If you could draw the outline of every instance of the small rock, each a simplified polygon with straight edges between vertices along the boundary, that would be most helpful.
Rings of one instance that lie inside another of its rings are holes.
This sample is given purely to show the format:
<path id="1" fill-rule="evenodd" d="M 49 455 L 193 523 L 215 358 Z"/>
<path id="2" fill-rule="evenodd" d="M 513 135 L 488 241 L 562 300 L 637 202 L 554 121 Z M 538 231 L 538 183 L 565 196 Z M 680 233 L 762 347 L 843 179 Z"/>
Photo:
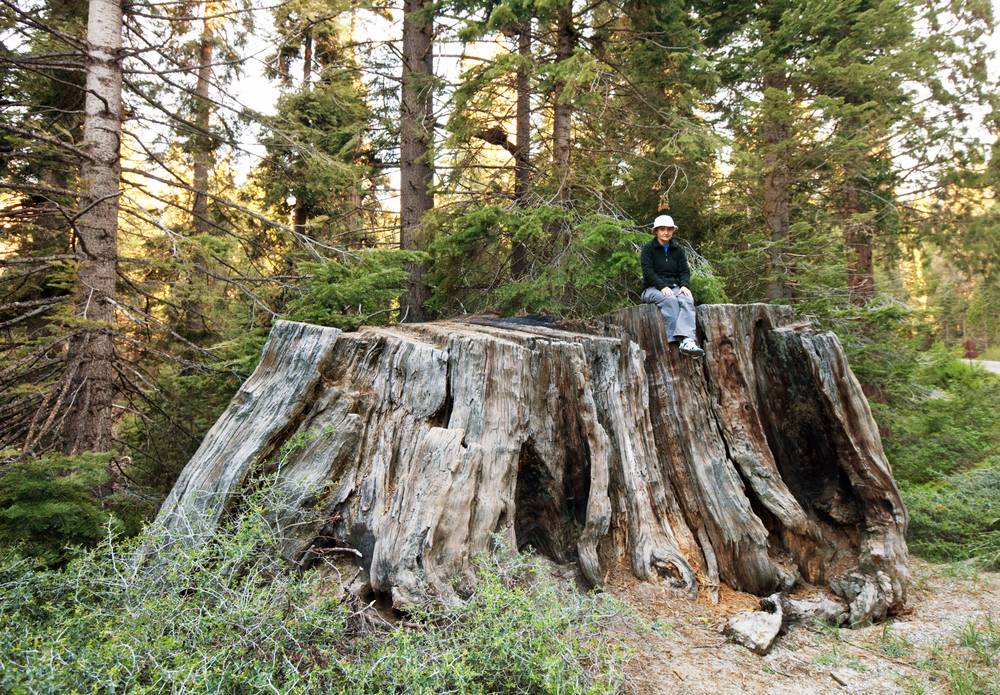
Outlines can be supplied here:
<path id="1" fill-rule="evenodd" d="M 763 611 L 742 611 L 732 616 L 726 624 L 725 633 L 731 640 L 746 647 L 752 651 L 761 655 L 766 654 L 774 642 L 782 626 L 783 614 L 781 604 L 780 595 L 776 594 L 761 601 Z"/>
<path id="2" fill-rule="evenodd" d="M 841 625 L 846 621 L 848 614 L 848 607 L 842 602 L 820 593 L 809 597 L 796 599 L 785 596 L 780 597 L 786 620 L 790 622 L 801 621 L 821 621 L 835 625 Z"/>
<path id="3" fill-rule="evenodd" d="M 853 571 L 831 580 L 830 585 L 833 591 L 848 600 L 849 606 L 849 624 L 856 625 L 870 621 L 878 621 L 886 616 L 892 599 L 896 594 L 891 578 L 884 572 L 878 571 L 872 576 Z"/>

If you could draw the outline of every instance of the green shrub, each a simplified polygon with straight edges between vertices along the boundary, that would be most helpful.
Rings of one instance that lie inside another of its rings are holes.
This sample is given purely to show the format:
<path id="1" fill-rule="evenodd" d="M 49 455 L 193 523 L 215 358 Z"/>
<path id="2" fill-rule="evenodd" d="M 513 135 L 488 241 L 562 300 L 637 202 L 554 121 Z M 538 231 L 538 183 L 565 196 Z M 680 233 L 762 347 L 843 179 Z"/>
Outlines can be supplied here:
<path id="1" fill-rule="evenodd" d="M 613 692 L 621 685 L 616 675 L 621 655 L 614 645 L 593 639 L 593 625 L 601 619 L 599 599 L 562 591 L 542 580 L 529 581 L 530 564 L 517 556 L 481 566 L 478 590 L 458 607 L 427 606 L 407 618 L 407 622 L 376 629 L 333 598 L 320 570 L 294 572 L 278 560 L 280 541 L 273 512 L 281 497 L 267 484 L 242 503 L 243 513 L 196 549 L 167 545 L 155 535 L 123 542 L 112 540 L 78 557 L 62 570 L 37 569 L 31 562 L 8 554 L 0 559 L 0 692 L 63 693 L 90 692 L 168 693 L 327 692 L 363 693 L 420 692 Z M 138 542 L 160 550 L 142 565 L 134 562 Z"/>
<path id="2" fill-rule="evenodd" d="M 1000 569 L 1000 463 L 1000 379 L 961 362 L 939 346 L 923 354 L 915 361 L 910 385 L 914 396 L 898 398 L 876 411 L 886 432 L 885 447 L 911 516 L 908 541 L 912 551 L 932 561 L 951 561 L 978 558 L 988 567 Z"/>
<path id="3" fill-rule="evenodd" d="M 57 564 L 67 558 L 67 547 L 93 545 L 105 535 L 109 515 L 96 493 L 109 482 L 108 464 L 113 454 L 84 453 L 78 456 L 50 455 L 8 464 L 0 470 L 0 545 L 17 545 L 22 553 L 47 565 Z"/>
<path id="4" fill-rule="evenodd" d="M 932 483 L 903 487 L 902 492 L 911 516 L 908 538 L 908 543 L 912 551 L 928 559 L 938 561 L 955 561 L 978 557 L 988 569 L 1000 571 L 1000 465 L 1000 458 L 989 466 L 961 472 Z"/>
<path id="5" fill-rule="evenodd" d="M 885 445 L 897 479 L 904 483 L 917 484 L 932 482 L 961 471 L 981 465 L 1000 452 L 1000 379 L 962 362 L 940 351 L 931 351 L 917 367 L 913 382 L 919 388 L 918 395 L 895 403 L 893 408 L 883 410 L 883 423 L 888 433 Z"/>
<path id="6" fill-rule="evenodd" d="M 302 271 L 308 274 L 301 295 L 289 301 L 286 318 L 349 330 L 354 329 L 364 324 L 373 325 L 385 324 L 397 319 L 395 309 L 409 274 L 408 265 L 425 260 L 426 254 L 417 252 L 396 250 L 364 250 L 342 260 L 331 260 L 321 263 L 302 263 Z"/>
<path id="7" fill-rule="evenodd" d="M 706 263 L 701 266 L 692 269 L 690 283 L 693 296 L 697 304 L 708 304 L 727 303 L 728 299 L 725 290 L 723 281 L 713 273 L 710 266 Z"/>
<path id="8" fill-rule="evenodd" d="M 493 205 L 467 209 L 455 215 L 436 215 L 437 237 L 432 245 L 428 279 L 432 291 L 431 306 L 441 315 L 491 312 L 506 316 L 522 313 L 546 313 L 575 318 L 589 318 L 638 302 L 642 276 L 639 261 L 639 248 L 651 238 L 647 230 L 638 230 L 630 220 L 558 206 L 512 207 Z M 707 261 L 688 248 L 692 274 L 692 291 L 700 303 L 727 301 L 722 282 L 714 273 Z M 511 257 L 516 243 L 526 251 L 523 276 L 511 276 Z"/>
<path id="9" fill-rule="evenodd" d="M 955 354 L 940 343 L 921 350 L 928 337 L 922 315 L 890 302 L 825 317 L 824 321 L 836 329 L 847 349 L 852 369 L 863 384 L 882 434 L 883 444 L 910 513 L 908 541 L 912 551 L 931 560 L 950 561 L 976 557 L 989 566 L 997 567 L 1000 546 L 997 457 L 1000 453 L 1000 379 L 956 358 Z"/>
<path id="10" fill-rule="evenodd" d="M 532 578 L 534 565 L 523 557 L 504 557 L 500 563 L 480 564 L 477 589 L 468 602 L 452 609 L 429 605 L 416 613 L 417 630 L 395 630 L 387 635 L 377 635 L 367 643 L 363 659 L 352 668 L 352 680 L 360 686 L 358 692 L 379 692 L 544 693 L 557 692 L 580 693 L 614 692 L 622 686 L 618 670 L 624 653 L 598 636 L 594 625 L 600 617 L 600 600 L 560 588 L 545 576 Z"/>

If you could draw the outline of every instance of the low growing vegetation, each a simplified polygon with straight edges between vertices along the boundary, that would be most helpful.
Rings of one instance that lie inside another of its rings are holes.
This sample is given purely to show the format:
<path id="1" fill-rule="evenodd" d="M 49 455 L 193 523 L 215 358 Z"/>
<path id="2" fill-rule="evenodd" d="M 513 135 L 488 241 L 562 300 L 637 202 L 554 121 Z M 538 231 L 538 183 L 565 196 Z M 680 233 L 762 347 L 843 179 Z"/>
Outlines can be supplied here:
<path id="1" fill-rule="evenodd" d="M 838 330 L 850 354 L 851 365 L 865 387 L 882 434 L 886 453 L 911 516 L 907 539 L 911 552 L 935 562 L 974 560 L 985 569 L 1000 570 L 1000 432 L 1000 377 L 957 359 L 956 354 L 938 343 L 924 349 L 927 336 L 921 332 L 919 319 L 891 306 L 866 312 L 863 323 Z"/>
<path id="2" fill-rule="evenodd" d="M 617 608 L 594 597 L 566 592 L 533 571 L 530 559 L 505 555 L 481 566 L 477 592 L 458 607 L 427 606 L 399 622 L 378 617 L 370 606 L 337 600 L 322 567 L 294 573 L 278 559 L 279 536 L 264 510 L 274 508 L 273 491 L 264 490 L 247 501 L 246 510 L 227 530 L 197 548 L 175 548 L 137 564 L 137 543 L 157 544 L 152 534 L 133 542 L 111 538 L 58 569 L 40 568 L 36 562 L 8 553 L 0 561 L 0 691 L 17 693 L 128 692 L 132 693 L 337 692 L 355 693 L 394 692 L 520 692 L 603 693 L 619 691 L 624 650 L 596 635 L 601 620 Z"/>
<path id="3" fill-rule="evenodd" d="M 108 471 L 111 455 L 89 453 L 77 456 L 48 455 L 8 464 L 0 477 L 0 546 L 17 547 L 24 553 L 48 565 L 60 564 L 66 556 L 66 546 L 91 546 L 101 539 L 111 518 L 105 504 L 93 493 L 108 484 L 110 477 Z"/>
<path id="4" fill-rule="evenodd" d="M 988 616 L 984 621 L 968 621 L 958 626 L 950 638 L 931 645 L 927 651 L 911 659 L 910 663 L 926 675 L 921 676 L 911 675 L 900 679 L 900 683 L 910 695 L 921 695 L 939 691 L 931 684 L 942 684 L 950 695 L 999 695 L 1000 690 L 1000 624 Z"/>
<path id="5" fill-rule="evenodd" d="M 908 542 L 912 552 L 932 561 L 957 561 L 975 558 L 985 569 L 1000 570 L 1000 463 L 1000 378 L 952 358 L 935 360 L 921 369 L 914 383 L 925 388 L 923 395 L 904 402 L 885 415 L 883 422 L 888 425 L 887 452 L 911 516 Z"/>

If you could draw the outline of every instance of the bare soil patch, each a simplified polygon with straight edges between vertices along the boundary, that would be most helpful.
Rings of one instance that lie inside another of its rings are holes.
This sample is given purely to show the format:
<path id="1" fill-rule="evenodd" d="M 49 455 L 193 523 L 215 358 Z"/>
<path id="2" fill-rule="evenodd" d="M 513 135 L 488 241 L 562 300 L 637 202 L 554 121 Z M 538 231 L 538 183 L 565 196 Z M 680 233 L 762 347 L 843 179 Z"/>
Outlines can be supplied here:
<path id="1" fill-rule="evenodd" d="M 683 693 L 687 695 L 763 694 L 770 695 L 797 695 L 831 693 L 863 693 L 867 695 L 898 693 L 1000 693 L 1000 676 L 996 660 L 1000 630 L 1000 574 L 979 572 L 963 566 L 935 565 L 914 559 L 911 566 L 913 576 L 906 613 L 881 624 L 852 629 L 799 624 L 780 637 L 769 654 L 762 657 L 727 641 L 721 633 L 727 617 L 735 611 L 757 608 L 757 597 L 723 589 L 718 606 L 702 600 L 696 603 L 672 596 L 663 586 L 635 581 L 624 575 L 610 579 L 607 590 L 635 610 L 640 621 L 623 620 L 612 628 L 635 652 L 627 667 L 629 693 Z"/>

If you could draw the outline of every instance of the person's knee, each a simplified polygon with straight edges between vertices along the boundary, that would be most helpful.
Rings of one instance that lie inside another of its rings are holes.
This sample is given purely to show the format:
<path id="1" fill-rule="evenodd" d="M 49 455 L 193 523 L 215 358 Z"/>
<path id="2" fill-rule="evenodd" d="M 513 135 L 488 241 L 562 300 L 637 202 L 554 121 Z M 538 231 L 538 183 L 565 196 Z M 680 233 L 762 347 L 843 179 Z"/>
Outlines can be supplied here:
<path id="1" fill-rule="evenodd" d="M 677 298 L 670 294 L 660 293 L 660 297 L 655 302 L 660 305 L 666 305 L 671 306 L 677 304 Z"/>

